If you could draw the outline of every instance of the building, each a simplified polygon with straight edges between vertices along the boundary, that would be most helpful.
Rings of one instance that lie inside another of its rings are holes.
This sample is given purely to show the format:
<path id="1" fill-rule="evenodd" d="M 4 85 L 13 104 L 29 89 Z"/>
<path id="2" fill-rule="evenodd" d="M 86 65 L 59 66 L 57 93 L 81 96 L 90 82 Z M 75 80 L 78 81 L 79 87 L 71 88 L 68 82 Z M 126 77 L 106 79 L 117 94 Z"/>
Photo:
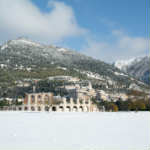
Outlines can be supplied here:
<path id="1" fill-rule="evenodd" d="M 48 77 L 49 80 L 55 80 L 60 81 L 61 80 L 71 82 L 77 82 L 81 79 L 75 77 L 69 76 L 51 76 L 53 77 Z"/>
<path id="2" fill-rule="evenodd" d="M 49 93 L 51 92 L 47 93 L 34 93 L 26 94 L 25 98 L 22 105 L 17 107 L 16 109 L 22 111 L 49 111 L 66 112 L 94 112 L 98 111 L 98 109 L 96 105 L 92 104 L 91 100 L 89 98 L 88 100 L 86 99 L 82 100 L 70 98 L 71 99 L 68 99 L 64 97 L 57 96 L 53 96 L 53 93 Z"/>
<path id="3" fill-rule="evenodd" d="M 73 85 L 65 85 L 65 90 L 69 93 L 68 96 L 74 98 L 72 99 L 77 99 L 82 100 L 82 99 L 86 100 L 91 99 L 91 98 L 96 96 L 96 91 L 92 88 L 92 84 L 89 82 L 84 82 L 86 83 L 82 82 L 79 82 Z M 86 85 L 81 85 L 84 84 Z M 62 88 L 64 88 L 63 86 Z"/>

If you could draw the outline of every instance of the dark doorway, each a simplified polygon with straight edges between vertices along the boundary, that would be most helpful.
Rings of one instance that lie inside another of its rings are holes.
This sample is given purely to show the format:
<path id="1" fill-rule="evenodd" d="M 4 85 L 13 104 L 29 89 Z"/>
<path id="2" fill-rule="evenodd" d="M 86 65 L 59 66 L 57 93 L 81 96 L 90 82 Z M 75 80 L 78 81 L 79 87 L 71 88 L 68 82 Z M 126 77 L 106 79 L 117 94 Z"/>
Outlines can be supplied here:
<path id="1" fill-rule="evenodd" d="M 31 111 L 35 111 L 35 109 L 32 105 L 31 110 Z"/>
<path id="2" fill-rule="evenodd" d="M 41 111 L 41 107 L 39 105 L 38 110 L 39 111 Z"/>
<path id="3" fill-rule="evenodd" d="M 52 107 L 52 111 L 56 111 L 56 107 Z"/>
<path id="4" fill-rule="evenodd" d="M 27 111 L 28 109 L 28 107 L 25 107 L 24 110 Z"/>
<path id="5" fill-rule="evenodd" d="M 47 106 L 45 106 L 45 111 L 49 111 L 49 107 Z"/>

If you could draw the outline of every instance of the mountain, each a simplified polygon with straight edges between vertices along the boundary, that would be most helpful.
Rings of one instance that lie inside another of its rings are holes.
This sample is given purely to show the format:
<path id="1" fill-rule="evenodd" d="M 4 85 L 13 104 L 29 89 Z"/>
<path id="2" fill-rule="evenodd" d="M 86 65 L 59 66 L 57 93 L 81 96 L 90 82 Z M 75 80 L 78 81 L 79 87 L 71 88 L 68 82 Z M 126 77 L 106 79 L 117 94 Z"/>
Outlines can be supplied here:
<path id="1" fill-rule="evenodd" d="M 123 60 L 117 61 L 114 63 L 114 66 L 131 75 L 132 76 L 133 76 L 140 80 L 146 82 L 144 83 L 150 84 L 150 57 L 148 56 L 144 56 L 146 57 L 139 57 L 124 61 Z"/>
<path id="2" fill-rule="evenodd" d="M 3 82 L 0 86 L 4 85 L 4 80 L 6 83 L 14 83 L 14 81 L 29 78 L 47 78 L 48 76 L 59 75 L 66 75 L 77 76 L 82 79 L 87 80 L 91 80 L 95 88 L 103 89 L 109 91 L 125 91 L 128 89 L 133 88 L 143 90 L 148 88 L 148 86 L 142 82 L 125 73 L 119 69 L 111 65 L 99 60 L 97 60 L 69 49 L 64 48 L 51 45 L 43 45 L 24 38 L 17 38 L 19 39 L 9 41 L 0 46 L 0 83 Z"/>

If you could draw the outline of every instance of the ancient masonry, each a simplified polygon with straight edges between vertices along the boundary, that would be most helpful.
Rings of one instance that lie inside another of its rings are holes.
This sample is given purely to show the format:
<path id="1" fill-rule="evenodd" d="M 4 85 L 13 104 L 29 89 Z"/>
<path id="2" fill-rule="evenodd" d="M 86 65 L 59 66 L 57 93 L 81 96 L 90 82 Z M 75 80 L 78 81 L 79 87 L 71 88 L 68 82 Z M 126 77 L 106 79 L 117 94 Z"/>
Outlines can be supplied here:
<path id="1" fill-rule="evenodd" d="M 23 105 L 13 108 L 12 108 L 13 110 L 26 111 L 50 111 L 67 112 L 94 112 L 98 111 L 98 109 L 90 100 L 82 100 L 76 99 L 78 100 L 73 100 L 73 98 L 67 99 L 63 97 L 59 97 L 53 96 L 53 93 L 29 93 L 31 94 L 26 94 L 23 104 Z"/>

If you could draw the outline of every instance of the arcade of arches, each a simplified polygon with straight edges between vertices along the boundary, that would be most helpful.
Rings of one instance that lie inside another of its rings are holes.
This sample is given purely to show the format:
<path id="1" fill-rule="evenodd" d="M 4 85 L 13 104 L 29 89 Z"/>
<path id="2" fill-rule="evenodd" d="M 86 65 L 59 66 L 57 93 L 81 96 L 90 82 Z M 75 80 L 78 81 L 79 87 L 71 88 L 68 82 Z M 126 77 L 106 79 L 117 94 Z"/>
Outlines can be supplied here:
<path id="1" fill-rule="evenodd" d="M 65 98 L 63 97 L 59 97 L 59 100 L 54 97 L 56 96 L 53 96 L 53 93 L 32 93 L 30 94 L 26 94 L 23 105 L 18 108 L 19 111 L 44 111 L 65 112 L 93 112 L 98 111 L 98 107 L 97 109 L 96 105 L 92 104 L 90 100 L 78 100 L 80 99 L 75 100 L 71 98 L 69 101 Z"/>

